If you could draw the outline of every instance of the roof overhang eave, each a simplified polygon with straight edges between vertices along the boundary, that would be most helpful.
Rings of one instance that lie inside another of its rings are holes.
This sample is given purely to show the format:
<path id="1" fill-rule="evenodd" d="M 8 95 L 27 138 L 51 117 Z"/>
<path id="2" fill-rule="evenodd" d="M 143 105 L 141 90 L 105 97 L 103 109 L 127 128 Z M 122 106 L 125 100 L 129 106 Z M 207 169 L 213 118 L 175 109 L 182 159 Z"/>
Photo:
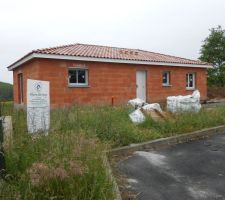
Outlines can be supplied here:
<path id="1" fill-rule="evenodd" d="M 7 67 L 9 71 L 11 71 L 23 64 L 33 59 L 34 58 L 43 58 L 52 59 L 71 60 L 85 61 L 100 62 L 117 63 L 132 64 L 151 65 L 173 66 L 186 67 L 206 68 L 213 68 L 213 66 L 212 65 L 200 64 L 188 64 L 164 62 L 143 61 L 131 60 L 114 59 L 102 58 L 89 57 L 75 56 L 59 55 L 51 54 L 32 53 L 30 54 L 29 54 L 20 60 Z"/>

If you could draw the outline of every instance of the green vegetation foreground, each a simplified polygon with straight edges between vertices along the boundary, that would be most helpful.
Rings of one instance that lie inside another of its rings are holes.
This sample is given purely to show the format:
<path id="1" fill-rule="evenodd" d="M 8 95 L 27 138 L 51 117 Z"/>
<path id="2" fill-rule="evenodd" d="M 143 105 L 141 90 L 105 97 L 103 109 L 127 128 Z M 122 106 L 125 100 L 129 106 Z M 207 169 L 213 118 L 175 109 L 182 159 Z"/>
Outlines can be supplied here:
<path id="1" fill-rule="evenodd" d="M 86 106 L 74 106 L 68 109 L 60 109 L 52 111 L 51 116 L 51 129 L 48 136 L 31 137 L 27 132 L 26 123 L 26 115 L 24 111 L 20 110 L 14 110 L 11 104 L 3 104 L 2 111 L 4 115 L 12 115 L 13 119 L 13 145 L 5 152 L 7 174 L 5 180 L 1 180 L 0 185 L 0 199 L 87 199 L 94 199 L 98 200 L 105 199 L 113 199 L 112 185 L 106 174 L 102 158 L 103 151 L 116 147 L 158 138 L 165 137 L 219 125 L 225 124 L 225 108 L 218 108 L 210 110 L 203 109 L 198 113 L 182 113 L 174 116 L 169 120 L 165 122 L 155 122 L 149 117 L 142 125 L 133 125 L 128 116 L 132 109 L 128 107 Z"/>

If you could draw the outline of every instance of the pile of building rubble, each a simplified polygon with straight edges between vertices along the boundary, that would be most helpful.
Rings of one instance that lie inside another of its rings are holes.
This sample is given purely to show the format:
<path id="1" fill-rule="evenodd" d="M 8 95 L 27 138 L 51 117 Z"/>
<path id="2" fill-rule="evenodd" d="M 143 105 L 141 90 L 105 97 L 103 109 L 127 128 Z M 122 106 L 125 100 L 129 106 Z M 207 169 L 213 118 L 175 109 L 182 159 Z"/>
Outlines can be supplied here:
<path id="1" fill-rule="evenodd" d="M 181 96 L 182 95 L 176 96 L 171 96 L 167 97 L 167 111 L 174 113 L 182 111 L 182 112 L 184 111 L 199 112 L 201 108 L 200 99 L 200 92 L 197 90 L 195 90 L 191 95 Z"/>
<path id="2" fill-rule="evenodd" d="M 132 122 L 137 124 L 141 123 L 145 121 L 145 115 L 149 115 L 153 118 L 156 118 L 153 116 L 157 116 L 157 113 L 156 115 L 152 114 L 156 112 L 159 113 L 161 113 L 163 116 L 163 112 L 159 104 L 157 103 L 155 103 L 149 104 L 138 98 L 127 101 L 129 102 L 127 103 L 135 108 L 135 109 L 131 114 L 130 112 L 129 116 Z"/>
<path id="3" fill-rule="evenodd" d="M 139 124 L 145 121 L 146 117 L 146 115 L 151 117 L 154 120 L 158 121 L 167 119 L 168 115 L 167 113 L 163 111 L 158 103 L 155 103 L 149 104 L 142 100 L 138 98 L 127 101 L 129 102 L 127 103 L 132 106 L 135 110 L 133 112 L 129 114 L 129 116 L 132 122 L 136 124 Z M 171 96 L 167 97 L 167 111 L 172 112 L 170 113 L 182 112 L 186 111 L 197 112 L 201 109 L 200 98 L 200 94 L 198 90 L 195 90 L 192 95 L 180 96 L 182 95 L 176 96 Z"/>

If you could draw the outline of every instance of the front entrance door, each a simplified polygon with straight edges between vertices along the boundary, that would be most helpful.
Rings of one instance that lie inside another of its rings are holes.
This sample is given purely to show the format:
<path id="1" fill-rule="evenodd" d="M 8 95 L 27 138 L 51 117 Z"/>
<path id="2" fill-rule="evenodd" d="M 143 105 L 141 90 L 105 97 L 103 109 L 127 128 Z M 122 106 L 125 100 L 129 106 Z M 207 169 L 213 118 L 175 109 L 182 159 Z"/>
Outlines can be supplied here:
<path id="1" fill-rule="evenodd" d="M 18 74 L 18 100 L 19 104 L 22 104 L 23 102 L 23 74 Z"/>
<path id="2" fill-rule="evenodd" d="M 136 74 L 136 97 L 141 99 L 145 101 L 146 101 L 146 71 L 137 71 Z"/>

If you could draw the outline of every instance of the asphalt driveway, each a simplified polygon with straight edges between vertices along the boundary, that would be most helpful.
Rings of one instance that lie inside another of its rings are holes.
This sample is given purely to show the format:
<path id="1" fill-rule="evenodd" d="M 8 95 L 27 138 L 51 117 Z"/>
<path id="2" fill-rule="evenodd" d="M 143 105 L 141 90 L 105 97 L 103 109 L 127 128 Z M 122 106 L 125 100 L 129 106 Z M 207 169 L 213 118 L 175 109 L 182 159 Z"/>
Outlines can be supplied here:
<path id="1" fill-rule="evenodd" d="M 146 200 L 220 200 L 225 199 L 225 134 L 221 134 L 208 138 L 210 139 L 196 141 L 189 143 L 181 144 L 161 150 L 153 151 L 137 151 L 130 157 L 125 160 L 119 162 L 118 165 L 119 171 L 127 177 L 127 181 L 126 190 L 132 191 L 136 196 L 137 199 Z"/>

